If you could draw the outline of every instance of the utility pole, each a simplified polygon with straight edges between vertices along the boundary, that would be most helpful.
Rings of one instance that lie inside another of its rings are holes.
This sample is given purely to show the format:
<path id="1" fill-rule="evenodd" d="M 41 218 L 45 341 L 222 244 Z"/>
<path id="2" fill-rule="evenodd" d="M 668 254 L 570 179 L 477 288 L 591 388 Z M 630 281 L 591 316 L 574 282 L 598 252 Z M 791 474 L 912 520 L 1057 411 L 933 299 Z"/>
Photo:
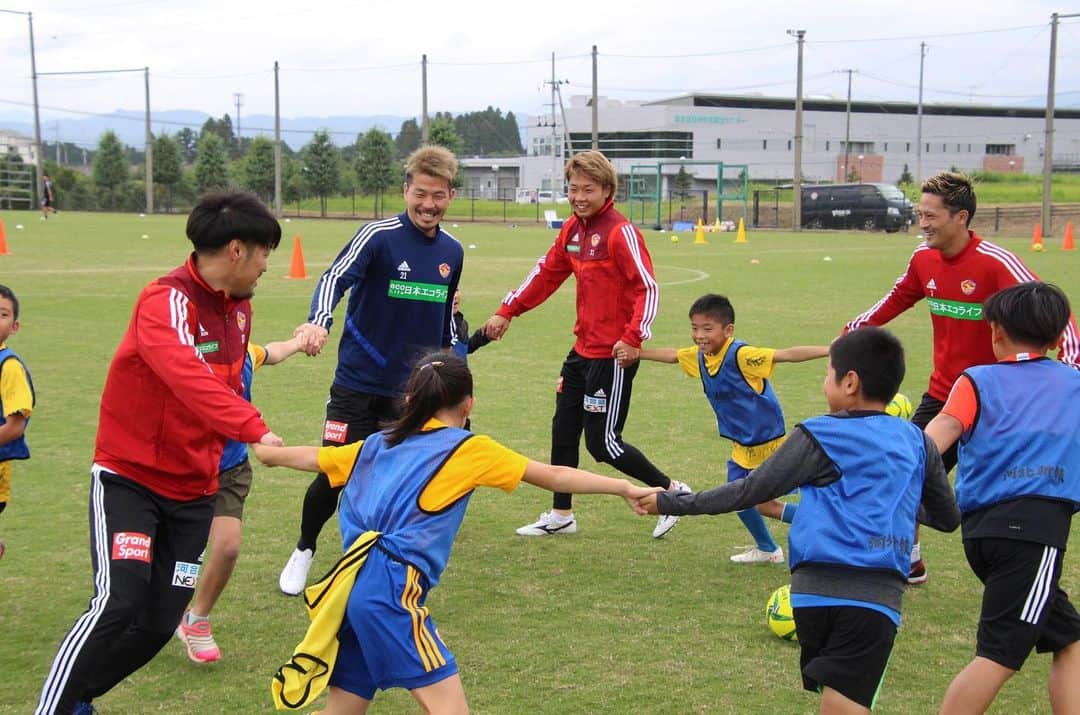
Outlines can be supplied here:
<path id="1" fill-rule="evenodd" d="M 421 144 L 427 144 L 429 140 L 428 98 L 427 85 L 427 57 L 425 53 L 422 56 L 422 99 Z"/>
<path id="2" fill-rule="evenodd" d="M 1056 51 L 1058 23 L 1060 19 L 1080 17 L 1080 13 L 1064 14 L 1053 13 L 1051 17 L 1051 35 L 1045 127 L 1043 179 L 1041 218 L 1044 235 L 1050 235 L 1052 230 L 1051 200 L 1052 190 L 1053 149 L 1055 93 Z"/>
<path id="3" fill-rule="evenodd" d="M 597 55 L 597 46 L 593 44 L 592 49 L 592 122 L 591 150 L 599 150 L 598 137 L 598 78 Z"/>
<path id="4" fill-rule="evenodd" d="M 552 199 L 555 200 L 558 192 L 556 185 L 557 178 L 559 174 L 558 159 L 556 152 L 557 122 L 555 113 L 556 93 L 555 62 L 555 53 L 551 52 L 551 104 L 552 132 L 551 149 L 553 164 L 551 183 Z M 562 183 L 558 181 L 560 188 Z"/>
<path id="5" fill-rule="evenodd" d="M 918 93 L 917 116 L 916 149 L 916 164 L 915 181 L 916 185 L 921 187 L 922 181 L 922 153 L 923 149 L 922 134 L 923 100 L 924 64 L 927 46 L 925 42 L 920 42 L 920 63 Z"/>
<path id="6" fill-rule="evenodd" d="M 149 71 L 148 67 L 144 67 L 145 99 L 145 147 L 146 213 L 151 215 L 154 211 L 153 202 L 153 177 L 152 148 L 153 138 L 151 128 Z"/>
<path id="7" fill-rule="evenodd" d="M 276 217 L 281 219 L 282 213 L 282 156 L 280 122 L 279 70 L 279 63 L 275 59 L 274 66 L 274 106 L 275 110 L 274 129 L 274 159 L 275 163 L 274 172 L 274 208 Z"/>
<path id="8" fill-rule="evenodd" d="M 794 156 L 793 185 L 793 231 L 800 232 L 802 227 L 801 210 L 802 157 L 803 147 L 803 55 L 804 41 L 806 30 L 801 29 L 797 30 L 788 30 L 787 34 L 797 38 L 797 81 L 795 105 Z"/>
<path id="9" fill-rule="evenodd" d="M 850 144 L 851 95 L 852 89 L 852 75 L 856 70 L 850 69 L 840 70 L 848 74 L 846 117 L 845 144 L 843 170 L 844 174 L 841 183 L 846 183 L 850 174 L 849 166 Z"/>
<path id="10" fill-rule="evenodd" d="M 234 93 L 234 99 L 236 110 L 236 129 L 235 136 L 238 150 L 242 148 L 241 137 L 241 111 L 243 94 L 238 92 Z"/>

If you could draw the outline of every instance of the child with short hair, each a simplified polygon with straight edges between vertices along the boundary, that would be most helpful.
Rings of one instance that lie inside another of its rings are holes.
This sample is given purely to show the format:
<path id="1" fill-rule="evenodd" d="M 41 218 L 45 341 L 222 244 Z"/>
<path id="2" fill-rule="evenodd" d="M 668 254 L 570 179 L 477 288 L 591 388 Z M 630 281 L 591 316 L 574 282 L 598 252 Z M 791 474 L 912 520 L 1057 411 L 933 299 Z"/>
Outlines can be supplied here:
<path id="1" fill-rule="evenodd" d="M 689 315 L 694 346 L 680 349 L 646 349 L 641 351 L 640 359 L 679 365 L 686 375 L 701 378 L 705 394 L 716 415 L 720 435 L 732 441 L 732 455 L 727 464 L 727 482 L 744 478 L 780 446 L 784 439 L 786 430 L 782 409 L 770 382 L 776 363 L 805 361 L 828 356 L 828 346 L 802 346 L 780 349 L 753 347 L 735 338 L 735 312 L 730 300 L 723 295 L 707 294 L 697 299 L 690 308 Z M 755 540 L 755 544 L 730 559 L 737 563 L 784 563 L 783 550 L 774 540 L 762 518 L 763 514 L 790 524 L 797 510 L 797 505 L 773 499 L 754 507 L 739 511 L 737 515 Z"/>
<path id="2" fill-rule="evenodd" d="M 19 330 L 19 301 L 13 291 L 5 285 L 0 285 L 0 421 L 0 503 L 0 512 L 4 511 L 10 498 L 10 489 L 13 461 L 27 459 L 31 456 L 25 438 L 25 433 L 36 399 L 30 374 L 25 364 L 16 353 L 6 346 L 7 339 Z M 0 559 L 4 555 L 5 544 L 0 540 Z"/>
<path id="3" fill-rule="evenodd" d="M 205 552 L 208 556 L 200 565 L 194 597 L 176 629 L 177 638 L 185 645 L 188 656 L 195 663 L 210 663 L 220 659 L 221 652 L 214 638 L 209 615 L 229 582 L 240 553 L 243 510 L 253 479 L 247 444 L 236 440 L 231 440 L 225 445 L 219 465 L 218 490 L 215 496 L 214 515 Z M 298 335 L 288 340 L 268 343 L 264 346 L 249 342 L 241 374 L 243 395 L 250 403 L 253 376 L 262 366 L 279 364 L 303 349 L 303 341 Z"/>
<path id="4" fill-rule="evenodd" d="M 661 488 L 636 487 L 627 482 L 564 466 L 554 466 L 530 460 L 485 436 L 472 434 L 462 428 L 475 403 L 472 376 L 463 360 L 445 351 L 420 358 L 404 389 L 401 416 L 386 430 L 345 446 L 256 448 L 255 456 L 266 465 L 326 473 L 333 485 L 344 485 L 339 506 L 340 527 L 346 554 L 322 583 L 307 588 L 305 599 L 313 618 L 308 634 L 288 664 L 279 669 L 272 686 L 277 707 L 299 708 L 312 702 L 328 682 L 330 692 L 325 713 L 364 712 L 378 690 L 406 687 L 427 712 L 468 712 L 467 702 L 455 658 L 441 638 L 425 604 L 428 592 L 436 586 L 445 567 L 473 491 L 482 485 L 511 492 L 523 481 L 552 491 L 621 495 L 630 503 Z"/>
<path id="5" fill-rule="evenodd" d="M 1045 355 L 1059 346 L 1070 319 L 1069 300 L 1059 288 L 1039 281 L 1010 286 L 992 295 L 983 306 L 997 363 L 967 368 L 956 381 L 942 411 L 925 428 L 942 452 L 958 442 L 956 493 L 962 517 L 963 544 L 968 563 L 984 586 L 975 657 L 951 682 L 940 711 L 944 714 L 985 712 L 1007 680 L 1020 669 L 1032 650 L 1054 653 L 1049 678 L 1049 696 L 1054 713 L 1080 713 L 1080 616 L 1059 584 L 1073 514 L 1080 506 L 1080 372 Z"/>
<path id="6" fill-rule="evenodd" d="M 823 390 L 831 413 L 803 421 L 766 461 L 745 478 L 697 494 L 652 494 L 638 501 L 639 514 L 717 514 L 744 509 L 801 487 L 801 503 L 789 534 L 791 599 L 800 647 L 804 689 L 822 692 L 821 712 L 869 712 L 876 700 L 897 632 L 916 517 L 930 528 L 952 532 L 961 518 L 936 447 L 915 425 L 883 412 L 904 377 L 903 346 L 886 330 L 872 327 L 855 330 L 832 342 Z"/>

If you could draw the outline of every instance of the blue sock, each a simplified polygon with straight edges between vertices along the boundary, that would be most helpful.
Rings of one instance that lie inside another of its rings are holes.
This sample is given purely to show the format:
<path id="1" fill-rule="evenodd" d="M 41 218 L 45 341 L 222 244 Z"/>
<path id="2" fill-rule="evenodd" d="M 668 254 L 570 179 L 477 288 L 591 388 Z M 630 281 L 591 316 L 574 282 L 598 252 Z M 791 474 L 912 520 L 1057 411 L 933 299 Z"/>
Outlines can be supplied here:
<path id="1" fill-rule="evenodd" d="M 781 521 L 785 523 L 791 524 L 796 514 L 799 505 L 795 503 L 785 503 L 783 509 L 781 517 Z"/>
<path id="2" fill-rule="evenodd" d="M 758 548 L 763 551 L 771 553 L 775 551 L 778 547 L 765 524 L 763 517 L 758 512 L 756 508 L 752 508 L 737 512 L 737 515 L 754 539 Z"/>

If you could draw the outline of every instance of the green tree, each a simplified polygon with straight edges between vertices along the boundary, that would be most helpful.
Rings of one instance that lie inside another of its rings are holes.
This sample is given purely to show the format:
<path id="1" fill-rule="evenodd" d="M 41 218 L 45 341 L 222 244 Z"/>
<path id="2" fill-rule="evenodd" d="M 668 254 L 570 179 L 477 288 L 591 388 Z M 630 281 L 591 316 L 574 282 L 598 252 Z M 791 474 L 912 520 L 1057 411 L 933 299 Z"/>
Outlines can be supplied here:
<path id="1" fill-rule="evenodd" d="M 272 200 L 274 188 L 274 142 L 265 137 L 260 136 L 252 139 L 244 156 L 240 167 L 241 181 L 245 188 L 255 193 L 268 203 Z"/>
<path id="2" fill-rule="evenodd" d="M 228 164 L 226 148 L 223 141 L 217 134 L 210 132 L 203 135 L 198 142 L 196 159 L 194 169 L 196 190 L 201 194 L 208 191 L 223 189 L 228 185 Z"/>
<path id="3" fill-rule="evenodd" d="M 685 199 L 693 185 L 693 177 L 686 171 L 685 166 L 680 165 L 679 170 L 674 179 L 675 194 L 681 198 Z"/>
<path id="4" fill-rule="evenodd" d="M 195 162 L 196 152 L 199 135 L 195 133 L 191 128 L 184 127 L 176 134 L 176 140 L 180 146 L 182 158 L 184 163 L 189 165 Z"/>
<path id="5" fill-rule="evenodd" d="M 314 135 L 311 141 L 302 149 L 303 173 L 306 188 L 313 194 L 320 197 L 320 216 L 326 216 L 327 197 L 338 189 L 340 181 L 340 162 L 337 149 L 332 145 L 328 130 L 318 130 Z"/>
<path id="6" fill-rule="evenodd" d="M 164 133 L 153 139 L 153 182 L 164 187 L 166 198 L 165 204 L 167 212 L 172 210 L 174 188 L 181 182 L 183 177 L 181 148 L 179 143 L 168 135 Z"/>
<path id="7" fill-rule="evenodd" d="M 111 209 L 115 208 L 117 190 L 129 179 L 129 166 L 125 156 L 125 149 L 113 131 L 108 130 L 102 136 L 99 142 L 94 161 L 92 174 L 94 182 L 100 191 L 104 192 L 104 204 L 106 208 Z"/>
<path id="8" fill-rule="evenodd" d="M 464 145 L 462 139 L 455 128 L 452 115 L 448 113 L 437 113 L 429 125 L 429 143 L 445 147 L 456 155 L 460 155 Z"/>
<path id="9" fill-rule="evenodd" d="M 912 175 L 910 172 L 908 164 L 904 162 L 902 172 L 899 178 L 898 183 L 903 186 L 909 185 L 915 182 Z"/>
<path id="10" fill-rule="evenodd" d="M 422 133 L 416 119 L 407 119 L 402 124 L 395 141 L 398 156 L 405 157 L 409 155 L 419 147 L 422 139 Z"/>
<path id="11" fill-rule="evenodd" d="M 357 139 L 357 159 L 355 167 L 361 190 L 366 194 L 373 194 L 375 198 L 375 215 L 377 219 L 380 215 L 380 199 L 386 189 L 391 187 L 399 178 L 394 162 L 395 156 L 395 145 L 389 134 L 376 128 L 373 128 Z"/>

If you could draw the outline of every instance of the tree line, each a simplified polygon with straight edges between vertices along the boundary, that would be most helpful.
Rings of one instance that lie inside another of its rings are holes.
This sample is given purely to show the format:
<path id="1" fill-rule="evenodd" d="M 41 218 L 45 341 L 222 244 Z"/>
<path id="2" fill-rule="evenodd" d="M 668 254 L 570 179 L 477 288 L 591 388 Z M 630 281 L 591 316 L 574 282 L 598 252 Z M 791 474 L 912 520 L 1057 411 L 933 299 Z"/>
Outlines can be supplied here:
<path id="1" fill-rule="evenodd" d="M 220 118 L 208 118 L 198 132 L 186 127 L 171 135 L 164 133 L 152 137 L 154 204 L 159 210 L 170 211 L 192 205 L 198 195 L 214 189 L 241 188 L 254 192 L 269 204 L 274 194 L 274 141 L 265 137 L 237 137 L 228 113 Z M 322 215 L 326 213 L 327 197 L 354 192 L 375 196 L 376 215 L 381 215 L 383 193 L 403 183 L 403 159 L 421 144 L 421 128 L 415 119 L 404 120 L 396 136 L 376 127 L 358 135 L 352 143 L 338 148 L 332 141 L 329 130 L 317 130 L 309 141 L 297 151 L 282 143 L 282 200 L 288 204 L 306 197 L 319 197 Z M 52 179 L 60 206 L 65 209 L 136 211 L 145 209 L 145 166 L 143 153 L 123 144 L 112 130 L 105 132 L 87 158 L 91 168 L 89 176 L 72 167 L 46 160 L 46 170 Z M 447 147 L 457 155 L 513 156 L 524 153 L 515 114 L 490 107 L 458 115 L 439 112 L 429 121 L 429 142 Z"/>

